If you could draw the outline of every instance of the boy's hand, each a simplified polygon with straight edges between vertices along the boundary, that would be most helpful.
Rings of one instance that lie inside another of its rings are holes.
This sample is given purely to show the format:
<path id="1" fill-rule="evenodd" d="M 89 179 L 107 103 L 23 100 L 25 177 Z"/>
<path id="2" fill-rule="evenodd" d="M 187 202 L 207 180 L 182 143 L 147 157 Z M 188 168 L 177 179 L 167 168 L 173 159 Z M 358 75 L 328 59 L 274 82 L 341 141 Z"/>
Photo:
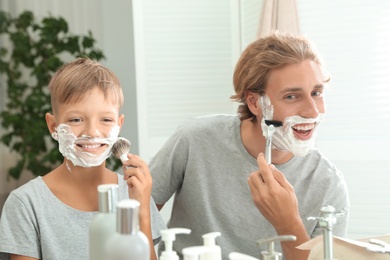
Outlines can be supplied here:
<path id="1" fill-rule="evenodd" d="M 278 170 L 272 164 L 268 165 L 262 153 L 260 153 L 257 159 L 259 170 L 251 173 L 248 179 L 248 183 L 250 187 L 252 198 L 256 206 L 267 220 L 272 224 L 278 233 L 281 232 L 283 233 L 293 225 L 301 221 L 298 209 L 298 202 L 292 185 L 287 181 L 282 173 Z"/>
<path id="2" fill-rule="evenodd" d="M 123 167 L 124 175 L 124 179 L 127 183 L 129 196 L 132 199 L 138 200 L 140 203 L 140 216 L 142 216 L 146 213 L 149 217 L 150 205 L 150 201 L 152 186 L 152 178 L 149 171 L 148 165 L 139 156 L 131 154 L 127 155 L 128 160 L 123 163 L 123 165 L 128 167 Z"/>

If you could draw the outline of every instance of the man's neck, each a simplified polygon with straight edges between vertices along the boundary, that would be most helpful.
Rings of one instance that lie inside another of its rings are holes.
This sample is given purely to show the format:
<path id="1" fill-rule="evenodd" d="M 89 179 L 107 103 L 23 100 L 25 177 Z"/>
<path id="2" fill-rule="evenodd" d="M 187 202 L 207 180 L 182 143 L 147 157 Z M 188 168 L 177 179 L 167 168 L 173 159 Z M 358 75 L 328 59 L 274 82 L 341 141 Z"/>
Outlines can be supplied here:
<path id="1" fill-rule="evenodd" d="M 259 122 L 254 123 L 249 119 L 241 121 L 240 129 L 241 137 L 243 144 L 245 148 L 252 157 L 256 158 L 260 152 L 263 153 L 265 152 L 266 140 L 263 134 L 261 126 Z M 292 153 L 275 149 L 272 149 L 272 163 L 276 165 L 278 164 L 282 164 L 288 161 L 293 157 Z"/>

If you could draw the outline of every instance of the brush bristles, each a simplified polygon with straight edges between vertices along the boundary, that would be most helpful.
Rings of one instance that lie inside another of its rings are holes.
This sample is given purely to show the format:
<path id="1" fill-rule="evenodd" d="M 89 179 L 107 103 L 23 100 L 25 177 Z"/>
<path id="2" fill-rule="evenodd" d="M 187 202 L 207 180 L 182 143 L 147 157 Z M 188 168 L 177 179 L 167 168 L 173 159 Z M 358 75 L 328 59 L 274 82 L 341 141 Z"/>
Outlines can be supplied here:
<path id="1" fill-rule="evenodd" d="M 112 153 L 116 158 L 121 159 L 121 157 L 123 154 L 127 155 L 130 151 L 131 145 L 130 141 L 122 137 L 118 137 L 118 140 L 113 144 L 112 149 Z"/>

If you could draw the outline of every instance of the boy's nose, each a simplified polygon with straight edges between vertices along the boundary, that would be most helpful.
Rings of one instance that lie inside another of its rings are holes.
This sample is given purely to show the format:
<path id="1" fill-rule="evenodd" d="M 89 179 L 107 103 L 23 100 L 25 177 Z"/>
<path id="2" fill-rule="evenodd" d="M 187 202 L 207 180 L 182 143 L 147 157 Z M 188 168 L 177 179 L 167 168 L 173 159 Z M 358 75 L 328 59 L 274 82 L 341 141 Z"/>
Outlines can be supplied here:
<path id="1" fill-rule="evenodd" d="M 84 130 L 83 134 L 89 136 L 93 138 L 97 137 L 101 137 L 101 134 L 99 128 L 93 123 L 88 123 L 87 125 L 86 123 L 86 128 Z"/>

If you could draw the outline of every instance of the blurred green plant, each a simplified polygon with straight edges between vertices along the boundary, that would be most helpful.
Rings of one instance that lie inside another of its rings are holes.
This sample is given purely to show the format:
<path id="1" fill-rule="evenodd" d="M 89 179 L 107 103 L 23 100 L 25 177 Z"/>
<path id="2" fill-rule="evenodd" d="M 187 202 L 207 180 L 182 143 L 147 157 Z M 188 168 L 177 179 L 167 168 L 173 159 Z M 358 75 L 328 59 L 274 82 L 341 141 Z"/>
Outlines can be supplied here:
<path id="1" fill-rule="evenodd" d="M 55 71 L 67 61 L 73 58 L 84 56 L 98 61 L 105 58 L 102 51 L 95 47 L 95 40 L 91 32 L 86 35 L 73 35 L 68 30 L 68 25 L 64 18 L 46 17 L 38 22 L 31 11 L 26 11 L 14 18 L 8 12 L 0 11 L 0 40 L 4 43 L 0 48 L 0 76 L 4 79 L 0 83 L 1 92 L 6 94 L 6 106 L 0 115 L 1 124 L 5 132 L 0 135 L 0 142 L 4 144 L 19 155 L 16 164 L 8 170 L 8 178 L 19 179 L 23 171 L 27 169 L 37 176 L 44 175 L 62 163 L 63 158 L 58 149 L 58 143 L 51 138 L 45 122 L 45 114 L 50 111 L 50 97 L 47 86 L 51 77 Z M 109 167 L 115 169 L 119 167 L 119 162 L 111 157 L 108 162 Z"/>

